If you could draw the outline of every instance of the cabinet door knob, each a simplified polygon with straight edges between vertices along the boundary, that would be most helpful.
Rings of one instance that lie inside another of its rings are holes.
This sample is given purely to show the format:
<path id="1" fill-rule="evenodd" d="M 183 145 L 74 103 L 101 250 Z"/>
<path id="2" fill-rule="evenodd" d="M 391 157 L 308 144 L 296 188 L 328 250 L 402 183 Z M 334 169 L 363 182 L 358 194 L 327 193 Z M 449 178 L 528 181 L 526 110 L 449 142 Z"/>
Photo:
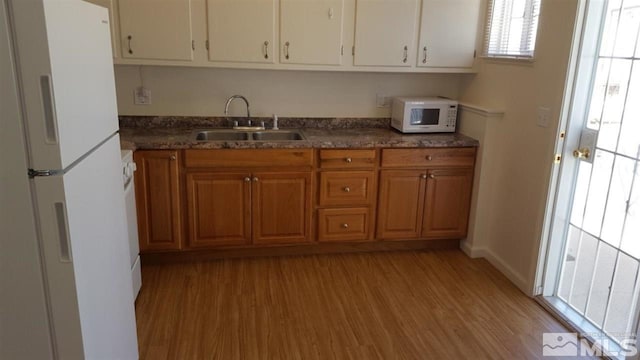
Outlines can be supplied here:
<path id="1" fill-rule="evenodd" d="M 169 159 L 170 157 L 170 160 L 174 161 L 172 160 L 176 160 L 176 155 L 170 155 Z"/>
<path id="2" fill-rule="evenodd" d="M 352 158 L 348 157 L 344 159 L 346 161 L 344 162 L 351 163 L 352 162 Z"/>
<path id="3" fill-rule="evenodd" d="M 436 176 L 433 174 L 429 174 L 429 178 L 431 179 L 435 179 Z"/>
<path id="4" fill-rule="evenodd" d="M 426 179 L 427 178 L 427 174 L 422 174 L 421 177 L 422 179 Z"/>
<path id="5" fill-rule="evenodd" d="M 253 181 L 256 182 L 260 181 L 259 180 L 259 178 L 257 177 L 253 177 Z"/>
<path id="6" fill-rule="evenodd" d="M 342 225 L 341 223 L 341 227 L 345 229 L 346 229 L 350 226 L 346 223 L 343 223 Z"/>
<path id="7" fill-rule="evenodd" d="M 350 187 L 347 186 L 343 188 L 343 191 L 348 193 L 349 191 L 350 193 Z"/>
<path id="8" fill-rule="evenodd" d="M 433 158 L 432 155 L 428 155 L 427 157 L 426 155 L 426 160 L 430 161 L 434 159 Z"/>
<path id="9" fill-rule="evenodd" d="M 244 180 L 246 182 L 250 182 L 251 181 L 250 177 L 245 177 Z"/>

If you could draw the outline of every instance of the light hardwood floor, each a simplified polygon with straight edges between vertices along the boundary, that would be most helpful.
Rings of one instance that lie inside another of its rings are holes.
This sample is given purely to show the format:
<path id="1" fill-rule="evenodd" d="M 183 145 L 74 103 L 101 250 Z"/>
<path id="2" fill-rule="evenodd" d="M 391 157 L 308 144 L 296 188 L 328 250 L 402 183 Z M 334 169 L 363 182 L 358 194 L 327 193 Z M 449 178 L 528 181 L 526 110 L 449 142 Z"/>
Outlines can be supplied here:
<path id="1" fill-rule="evenodd" d="M 143 286 L 136 305 L 141 359 L 442 359 L 511 359 L 542 358 L 542 333 L 568 331 L 531 299 L 523 294 L 485 260 L 472 260 L 458 250 L 440 250 L 375 253 L 232 259 L 204 262 L 142 266 Z"/>

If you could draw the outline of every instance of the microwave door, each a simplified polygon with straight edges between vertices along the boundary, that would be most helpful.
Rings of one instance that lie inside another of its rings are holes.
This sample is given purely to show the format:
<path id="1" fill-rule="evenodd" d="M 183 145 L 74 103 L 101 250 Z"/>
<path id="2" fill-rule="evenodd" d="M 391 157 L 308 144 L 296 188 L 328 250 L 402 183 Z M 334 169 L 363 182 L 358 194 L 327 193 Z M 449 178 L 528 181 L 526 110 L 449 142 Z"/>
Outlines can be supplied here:
<path id="1" fill-rule="evenodd" d="M 411 109 L 410 118 L 410 126 L 438 126 L 440 117 L 440 108 L 415 108 Z"/>

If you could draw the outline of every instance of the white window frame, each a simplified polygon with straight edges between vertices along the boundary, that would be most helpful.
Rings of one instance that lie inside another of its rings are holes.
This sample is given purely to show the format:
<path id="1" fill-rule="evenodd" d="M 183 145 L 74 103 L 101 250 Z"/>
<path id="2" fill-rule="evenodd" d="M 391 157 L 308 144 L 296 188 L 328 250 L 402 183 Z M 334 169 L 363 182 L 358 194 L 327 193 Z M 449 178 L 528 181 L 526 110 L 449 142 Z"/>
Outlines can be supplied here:
<path id="1" fill-rule="evenodd" d="M 541 4 L 542 0 L 526 0 L 523 18 L 522 32 L 519 51 L 510 53 L 504 44 L 508 42 L 510 25 L 513 17 L 511 14 L 514 0 L 501 0 L 506 2 L 502 9 L 500 28 L 495 30 L 499 32 L 498 37 L 498 48 L 502 48 L 502 52 L 497 49 L 490 49 L 492 31 L 494 31 L 494 7 L 495 2 L 500 0 L 487 0 L 487 7 L 486 22 L 484 30 L 484 44 L 482 58 L 493 59 L 520 60 L 531 61 L 534 59 L 538 29 L 539 29 L 539 17 Z M 538 19 L 535 19 L 536 15 L 536 6 Z M 535 25 L 531 25 L 536 20 Z M 508 12 L 509 16 L 505 16 Z"/>

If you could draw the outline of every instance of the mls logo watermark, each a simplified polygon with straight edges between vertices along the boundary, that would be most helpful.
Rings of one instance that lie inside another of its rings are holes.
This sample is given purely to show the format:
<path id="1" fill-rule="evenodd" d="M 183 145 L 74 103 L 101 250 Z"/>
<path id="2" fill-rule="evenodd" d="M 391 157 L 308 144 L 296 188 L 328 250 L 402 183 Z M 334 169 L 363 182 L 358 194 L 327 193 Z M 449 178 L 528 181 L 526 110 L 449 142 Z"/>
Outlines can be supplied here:
<path id="1" fill-rule="evenodd" d="M 543 333 L 543 356 L 578 356 L 578 340 L 577 333 Z"/>
<path id="2" fill-rule="evenodd" d="M 587 334 L 569 333 L 543 333 L 543 356 L 564 357 L 591 356 L 602 356 L 606 355 L 616 357 L 620 356 L 631 357 L 638 354 L 638 350 L 635 336 L 628 334 L 622 334 L 622 336 L 617 336 L 618 339 L 625 339 L 618 342 L 614 341 L 604 333 L 591 333 Z M 592 343 L 586 340 L 588 338 L 592 339 Z"/>

